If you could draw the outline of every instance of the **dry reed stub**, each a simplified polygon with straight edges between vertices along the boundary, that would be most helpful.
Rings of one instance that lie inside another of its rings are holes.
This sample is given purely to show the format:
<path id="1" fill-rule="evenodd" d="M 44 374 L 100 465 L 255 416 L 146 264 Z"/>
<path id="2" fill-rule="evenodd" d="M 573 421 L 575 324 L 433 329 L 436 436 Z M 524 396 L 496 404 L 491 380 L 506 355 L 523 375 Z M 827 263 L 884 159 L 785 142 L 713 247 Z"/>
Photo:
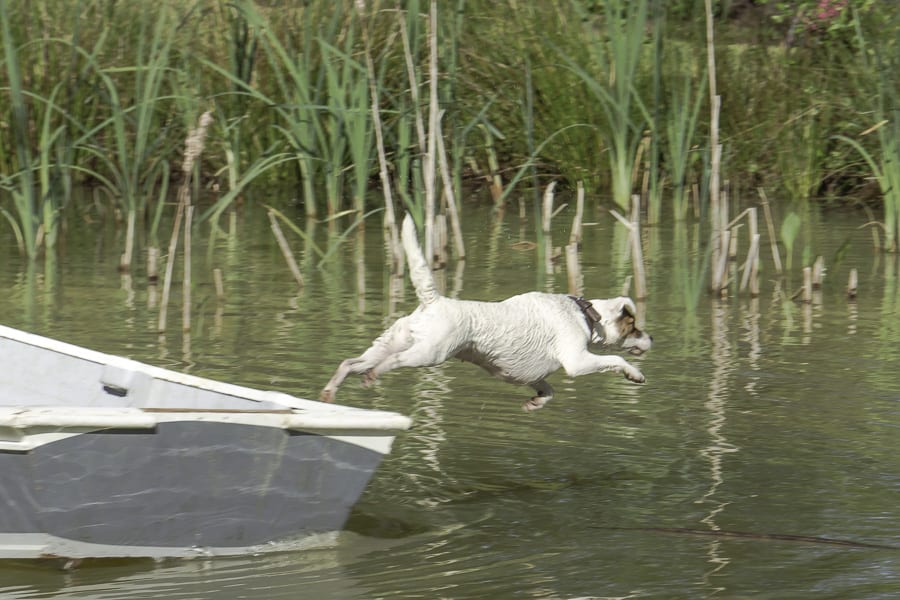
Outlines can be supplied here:
<path id="1" fill-rule="evenodd" d="M 577 184 L 576 205 L 576 211 L 573 220 L 572 230 L 570 234 L 570 244 L 580 245 L 582 238 L 583 215 L 584 207 L 584 187 L 583 182 L 579 181 Z"/>
<path id="2" fill-rule="evenodd" d="M 635 294 L 634 296 L 635 300 L 641 300 L 646 299 L 647 295 L 646 275 L 644 265 L 641 238 L 638 218 L 640 213 L 639 207 L 640 197 L 632 194 L 633 218 L 631 222 L 614 210 L 609 212 L 629 230 L 629 237 L 634 279 Z"/>
<path id="3" fill-rule="evenodd" d="M 215 288 L 217 300 L 222 301 L 225 296 L 222 271 L 220 268 L 214 268 L 213 271 L 214 286 Z"/>
<path id="4" fill-rule="evenodd" d="M 857 296 L 858 288 L 858 273 L 856 268 L 852 268 L 849 275 L 847 287 L 846 291 L 848 299 L 855 300 Z"/>
<path id="5" fill-rule="evenodd" d="M 554 192 L 557 181 L 551 181 L 545 189 L 542 204 L 542 229 L 545 234 L 549 234 L 551 230 L 551 225 L 553 213 Z"/>
<path id="6" fill-rule="evenodd" d="M 718 244 L 713 248 L 718 250 L 717 255 L 713 264 L 713 273 L 711 291 L 712 293 L 722 295 L 723 297 L 727 295 L 728 278 L 726 277 L 728 268 L 728 253 L 721 250 L 728 247 L 730 242 L 731 230 L 725 230 L 720 233 L 720 241 L 714 243 Z"/>
<path id="7" fill-rule="evenodd" d="M 801 301 L 806 304 L 812 302 L 812 292 L 813 288 L 812 279 L 812 267 L 803 267 L 803 284 L 801 296 Z"/>
<path id="8" fill-rule="evenodd" d="M 764 189 L 761 187 L 757 189 L 764 212 L 773 260 L 777 272 L 780 276 L 783 272 L 782 264 L 778 247 L 774 223 L 767 195 Z"/>
<path id="9" fill-rule="evenodd" d="M 748 251 L 747 258 L 744 264 L 740 287 L 740 291 L 744 291 L 749 286 L 751 296 L 755 297 L 759 294 L 758 279 L 758 257 L 760 238 L 760 234 L 757 233 L 752 236 L 750 247 Z"/>
<path id="10" fill-rule="evenodd" d="M 149 283 L 156 283 L 158 280 L 158 269 L 159 249 L 154 246 L 148 247 L 147 256 L 147 278 Z"/>
<path id="11" fill-rule="evenodd" d="M 811 285 L 815 290 L 821 289 L 823 282 L 825 273 L 824 258 L 820 256 L 818 256 L 814 264 L 812 270 L 812 278 Z"/>
<path id="12" fill-rule="evenodd" d="M 728 253 L 728 258 L 733 261 L 737 259 L 738 250 L 739 232 L 739 226 L 732 227 L 732 231 Z"/>
<path id="13" fill-rule="evenodd" d="M 274 212 L 270 209 L 268 213 L 271 228 L 281 251 L 295 280 L 300 287 L 304 287 L 304 283 L 302 275 L 298 266 L 294 258 L 290 247 L 276 219 Z"/>
<path id="14" fill-rule="evenodd" d="M 444 214 L 438 214 L 435 216 L 434 229 L 434 267 L 444 267 L 448 262 L 448 234 L 447 219 Z"/>
<path id="15" fill-rule="evenodd" d="M 184 261 L 183 270 L 183 302 L 182 307 L 183 327 L 183 331 L 187 332 L 191 330 L 191 283 L 192 277 L 191 260 L 192 236 L 191 238 L 193 213 L 195 207 L 192 205 L 187 207 L 185 216 L 184 237 L 184 250 L 183 257 Z"/>
<path id="16" fill-rule="evenodd" d="M 583 279 L 580 266 L 578 247 L 578 243 L 570 243 L 565 248 L 565 253 L 568 281 L 568 289 L 570 294 L 577 296 L 583 296 Z"/>
<path id="17" fill-rule="evenodd" d="M 199 120 L 198 127 L 192 130 L 186 140 L 184 158 L 182 165 L 184 177 L 178 191 L 178 200 L 172 234 L 169 245 L 157 328 L 159 333 L 165 332 L 167 325 L 167 311 L 179 234 L 183 217 L 186 210 L 191 204 L 190 190 L 191 176 L 194 163 L 202 153 L 206 136 L 206 131 L 213 121 L 211 110 L 202 114 Z M 185 232 L 185 239 L 190 241 L 189 224 Z M 186 250 L 186 261 L 189 260 L 189 250 Z M 185 326 L 189 328 L 189 314 Z"/>

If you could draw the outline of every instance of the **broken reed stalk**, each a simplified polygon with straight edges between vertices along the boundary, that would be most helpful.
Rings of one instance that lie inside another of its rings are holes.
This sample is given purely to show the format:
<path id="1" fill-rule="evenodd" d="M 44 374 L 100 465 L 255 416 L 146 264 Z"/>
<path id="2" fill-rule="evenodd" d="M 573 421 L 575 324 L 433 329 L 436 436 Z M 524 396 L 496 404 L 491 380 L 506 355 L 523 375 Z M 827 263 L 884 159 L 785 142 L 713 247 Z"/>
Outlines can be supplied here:
<path id="1" fill-rule="evenodd" d="M 551 227 L 553 214 L 554 192 L 556 181 L 551 181 L 545 189 L 542 201 L 541 223 L 544 248 L 545 269 L 545 273 L 549 275 L 553 274 L 553 248 L 551 231 Z"/>
<path id="2" fill-rule="evenodd" d="M 207 130 L 213 120 L 211 111 L 206 111 L 200 117 L 198 127 L 192 130 L 185 142 L 185 149 L 182 170 L 183 179 L 179 188 L 175 221 L 173 225 L 173 232 L 170 239 L 157 329 L 159 333 L 164 333 L 166 329 L 168 303 L 174 267 L 174 263 L 181 223 L 187 206 L 191 205 L 191 196 L 190 187 L 194 163 L 199 159 L 203 151 Z"/>
<path id="3" fill-rule="evenodd" d="M 159 333 L 164 333 L 166 329 L 168 301 L 171 288 L 171 284 L 174 267 L 174 259 L 177 248 L 178 238 L 185 208 L 185 204 L 179 199 L 171 237 L 169 245 L 160 303 L 160 308 L 157 328 Z M 180 199 L 183 193 L 179 192 Z"/>
<path id="4" fill-rule="evenodd" d="M 802 303 L 811 303 L 812 299 L 812 292 L 813 288 L 812 281 L 812 267 L 803 267 L 803 284 L 801 298 Z"/>
<path id="5" fill-rule="evenodd" d="M 711 292 L 726 295 L 725 289 L 728 283 L 727 268 L 729 259 L 736 255 L 736 248 L 732 254 L 732 238 L 736 237 L 737 230 L 732 228 L 745 213 L 740 215 L 732 221 L 728 222 L 729 206 L 727 190 L 719 190 L 717 204 L 713 211 L 713 231 L 712 235 L 713 247 L 713 258 L 712 262 L 713 268 L 711 284 Z M 721 153 L 721 146 L 717 151 Z M 729 183 L 725 182 L 726 188 Z"/>
<path id="6" fill-rule="evenodd" d="M 783 272 L 782 265 L 778 248 L 774 224 L 767 196 L 764 189 L 761 187 L 757 189 L 764 211 L 773 259 L 776 271 L 780 276 Z"/>
<path id="7" fill-rule="evenodd" d="M 385 150 L 379 98 L 374 65 L 371 52 L 371 45 L 368 35 L 368 29 L 365 24 L 365 19 L 361 18 L 368 84 L 371 98 L 373 128 L 375 136 L 380 178 L 385 202 L 385 216 L 384 225 L 388 230 L 390 251 L 393 273 L 403 274 L 404 261 L 392 195 L 392 187 Z M 362 18 L 365 7 L 365 2 L 358 2 L 357 6 Z"/>
<path id="8" fill-rule="evenodd" d="M 436 196 L 435 189 L 436 169 L 437 137 L 440 133 L 438 120 L 439 112 L 438 98 L 437 37 L 437 5 L 436 0 L 432 0 L 430 9 L 428 25 L 429 63 L 429 120 L 427 148 L 422 160 L 423 170 L 423 179 L 425 190 L 425 224 L 424 247 L 426 259 L 429 265 L 432 263 L 434 254 L 433 239 L 433 224 L 436 206 Z"/>
<path id="9" fill-rule="evenodd" d="M 629 238 L 631 246 L 631 252 L 633 269 L 634 295 L 635 300 L 645 300 L 647 297 L 646 275 L 643 262 L 642 246 L 640 236 L 639 222 L 638 221 L 640 196 L 632 195 L 632 203 L 635 208 L 633 212 L 635 216 L 634 220 L 630 221 L 614 210 L 610 210 L 610 213 L 629 230 Z"/>
<path id="10" fill-rule="evenodd" d="M 641 240 L 638 222 L 634 221 L 634 228 L 631 232 L 632 254 L 635 286 L 635 300 L 645 300 L 647 297 L 647 290 L 646 277 L 643 259 Z"/>
<path id="11" fill-rule="evenodd" d="M 293 256 L 291 249 L 276 219 L 274 212 L 270 208 L 268 215 L 271 227 L 282 253 L 296 282 L 302 288 L 304 284 L 302 275 Z"/>
<path id="12" fill-rule="evenodd" d="M 720 168 L 722 148 L 719 142 L 719 121 L 721 105 L 721 98 L 717 92 L 712 0 L 705 0 L 707 56 L 707 67 L 711 117 L 710 124 L 710 147 L 711 157 L 709 187 L 712 230 L 713 258 L 712 289 L 714 293 L 721 292 L 724 286 L 724 269 L 719 267 L 722 263 L 721 254 L 727 254 L 728 248 L 727 239 L 728 235 L 723 226 L 727 218 L 727 209 L 720 205 Z"/>
<path id="13" fill-rule="evenodd" d="M 565 246 L 565 252 L 568 281 L 568 290 L 570 294 L 577 296 L 583 296 L 583 279 L 580 267 L 578 245 L 575 241 Z"/>
<path id="14" fill-rule="evenodd" d="M 728 260 L 736 260 L 738 251 L 739 241 L 739 237 L 740 225 L 730 228 L 731 233 L 728 250 Z"/>
<path id="15" fill-rule="evenodd" d="M 858 287 L 858 273 L 856 268 L 852 268 L 849 275 L 848 279 L 848 283 L 846 291 L 848 299 L 852 300 L 856 299 L 857 295 Z"/>
<path id="16" fill-rule="evenodd" d="M 456 253 L 458 259 L 465 259 L 465 251 L 457 206 L 450 173 L 443 136 L 439 135 L 437 139 L 437 144 L 439 163 L 444 190 L 444 194 L 447 204 L 454 241 L 454 246 Z M 442 118 L 444 111 L 441 111 Z"/>
<path id="17" fill-rule="evenodd" d="M 213 271 L 214 286 L 215 288 L 217 300 L 221 302 L 225 296 L 223 280 L 222 271 L 220 268 L 214 268 Z"/>
<path id="18" fill-rule="evenodd" d="M 715 253 L 716 259 L 713 265 L 713 279 L 712 292 L 725 296 L 728 282 L 726 276 L 728 265 L 728 252 L 722 251 L 722 247 L 728 247 L 731 235 L 731 230 L 725 230 L 720 232 L 720 246 L 717 253 Z"/>
<path id="19" fill-rule="evenodd" d="M 401 39 L 403 44 L 405 60 L 410 87 L 410 93 L 413 106 L 418 108 L 419 104 L 418 84 L 411 49 L 409 43 L 409 34 L 406 26 L 405 15 L 403 11 L 397 12 L 401 33 Z M 414 120 L 416 127 L 419 151 L 423 156 L 426 152 L 426 138 L 424 124 L 420 111 L 418 109 L 414 111 Z"/>
<path id="20" fill-rule="evenodd" d="M 719 119 L 721 104 L 721 99 L 717 92 L 716 79 L 716 68 L 714 38 L 714 26 L 712 0 L 705 0 L 707 56 L 707 68 L 711 115 L 710 130 L 711 167 L 709 191 L 711 204 L 717 208 L 719 191 L 719 172 L 721 153 L 721 148 L 719 142 Z"/>
<path id="21" fill-rule="evenodd" d="M 743 268 L 743 273 L 740 285 L 740 291 L 744 291 L 749 285 L 751 297 L 755 297 L 759 295 L 758 278 L 758 260 L 759 246 L 761 235 L 757 233 L 752 235 L 750 247 L 748 251 L 747 258 Z"/>
<path id="22" fill-rule="evenodd" d="M 551 181 L 545 189 L 542 204 L 542 231 L 546 234 L 550 233 L 553 213 L 554 193 L 556 181 Z"/>
<path id="23" fill-rule="evenodd" d="M 812 285 L 813 289 L 821 289 L 823 282 L 825 270 L 824 259 L 822 256 L 818 256 L 812 268 Z"/>
<path id="24" fill-rule="evenodd" d="M 193 205 L 186 206 L 184 234 L 184 251 L 183 282 L 182 328 L 184 332 L 190 331 L 191 327 L 191 243 L 192 221 L 194 209 Z"/>
<path id="25" fill-rule="evenodd" d="M 154 284 L 158 281 L 158 269 L 159 249 L 155 247 L 149 247 L 147 257 L 147 277 L 149 283 Z"/>
<path id="26" fill-rule="evenodd" d="M 447 221 L 446 215 L 440 214 L 435 215 L 434 229 L 435 257 L 437 261 L 437 265 L 441 267 L 445 266 L 448 261 L 448 244 Z"/>
<path id="27" fill-rule="evenodd" d="M 573 221 L 572 230 L 570 234 L 570 245 L 575 243 L 576 247 L 582 242 L 582 228 L 584 204 L 584 189 L 583 182 L 579 181 L 577 184 L 576 209 L 575 215 Z"/>

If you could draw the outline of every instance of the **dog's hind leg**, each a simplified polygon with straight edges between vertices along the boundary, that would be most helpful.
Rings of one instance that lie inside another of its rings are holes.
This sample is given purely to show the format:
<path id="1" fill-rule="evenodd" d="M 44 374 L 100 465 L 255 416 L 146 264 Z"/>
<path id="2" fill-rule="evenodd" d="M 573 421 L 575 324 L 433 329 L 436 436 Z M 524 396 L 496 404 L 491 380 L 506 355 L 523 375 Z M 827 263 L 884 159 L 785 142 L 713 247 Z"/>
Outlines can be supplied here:
<path id="1" fill-rule="evenodd" d="M 364 374 L 364 385 L 369 385 L 375 380 L 371 373 L 373 369 L 391 355 L 406 348 L 411 342 L 402 324 L 398 321 L 393 327 L 386 331 L 374 341 L 370 347 L 360 356 L 343 360 L 329 381 L 320 394 L 320 400 L 326 402 L 333 402 L 338 388 L 350 374 Z"/>
<path id="2" fill-rule="evenodd" d="M 523 409 L 528 412 L 540 409 L 549 401 L 553 398 L 553 388 L 545 380 L 541 380 L 531 385 L 538 394 L 523 404 Z"/>
<path id="3" fill-rule="evenodd" d="M 372 367 L 366 374 L 366 379 L 370 383 L 385 373 L 403 367 L 425 367 L 438 365 L 446 361 L 450 357 L 446 349 L 428 343 L 418 342 L 401 351 L 387 355 L 377 364 Z"/>
<path id="4" fill-rule="evenodd" d="M 341 362 L 334 374 L 322 391 L 321 391 L 319 399 L 324 402 L 333 402 L 338 388 L 341 385 L 348 375 L 355 373 L 363 373 L 367 371 L 371 368 L 372 361 L 365 358 L 369 351 L 358 357 L 346 359 Z"/>

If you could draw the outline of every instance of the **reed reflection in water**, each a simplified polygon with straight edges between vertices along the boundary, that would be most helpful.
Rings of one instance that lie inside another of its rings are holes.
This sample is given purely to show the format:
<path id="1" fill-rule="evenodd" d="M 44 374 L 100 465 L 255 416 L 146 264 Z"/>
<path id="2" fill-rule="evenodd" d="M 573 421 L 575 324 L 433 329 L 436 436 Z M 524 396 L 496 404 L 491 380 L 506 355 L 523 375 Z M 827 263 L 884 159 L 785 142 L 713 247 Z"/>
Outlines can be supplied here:
<path id="1" fill-rule="evenodd" d="M 561 373 L 553 377 L 558 397 L 534 415 L 519 410 L 523 389 L 493 380 L 476 367 L 453 360 L 436 368 L 392 372 L 370 390 L 347 381 L 340 400 L 346 404 L 395 410 L 415 417 L 416 427 L 399 438 L 343 530 L 323 549 L 297 550 L 236 559 L 154 563 L 105 561 L 63 574 L 46 565 L 0 563 L 0 596 L 7 598 L 296 598 L 298 593 L 325 598 L 642 597 L 677 598 L 745 596 L 891 598 L 900 584 L 900 551 L 878 546 L 900 546 L 898 496 L 900 321 L 896 257 L 874 255 L 852 219 L 824 217 L 810 227 L 831 270 L 808 304 L 790 298 L 801 283 L 799 272 L 779 278 L 762 252 L 759 297 L 739 292 L 740 260 L 730 264 L 731 292 L 726 300 L 709 296 L 708 235 L 696 224 L 642 228 L 648 292 L 643 308 L 646 327 L 654 335 L 654 349 L 635 360 L 649 380 L 641 387 L 603 374 L 569 380 Z M 6 261 L 0 265 L 0 322 L 41 334 L 201 375 L 314 397 L 337 363 L 365 346 L 395 318 L 416 306 L 410 285 L 387 269 L 382 233 L 374 221 L 347 238 L 321 267 L 305 243 L 290 240 L 306 285 L 299 290 L 269 230 L 268 220 L 247 214 L 209 252 L 195 251 L 192 330 L 157 336 L 152 287 L 138 268 L 126 280 L 116 271 L 116 245 L 103 252 L 74 227 L 65 253 L 47 274 Z M 536 228 L 511 212 L 498 219 L 482 208 L 464 208 L 466 263 L 451 260 L 438 276 L 448 296 L 493 301 L 533 289 L 570 292 L 565 260 L 549 270 L 533 242 Z M 586 213 L 578 256 L 585 293 L 596 298 L 618 294 L 631 271 L 628 231 L 606 212 Z M 551 239 L 568 241 L 572 218 L 571 205 L 554 217 Z M 858 298 L 848 302 L 843 284 L 851 267 L 859 271 Z M 310 238 L 327 247 L 323 227 L 310 228 Z M 217 295 L 212 269 L 221 268 L 224 296 Z"/>

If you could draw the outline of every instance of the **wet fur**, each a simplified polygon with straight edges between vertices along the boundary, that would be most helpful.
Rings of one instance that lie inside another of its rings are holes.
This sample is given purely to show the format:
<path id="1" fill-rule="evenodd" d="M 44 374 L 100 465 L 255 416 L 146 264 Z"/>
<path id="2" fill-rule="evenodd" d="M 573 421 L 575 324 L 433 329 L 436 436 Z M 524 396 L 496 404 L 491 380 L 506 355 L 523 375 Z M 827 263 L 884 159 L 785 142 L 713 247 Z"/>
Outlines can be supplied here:
<path id="1" fill-rule="evenodd" d="M 638 383 L 646 379 L 638 369 L 617 355 L 596 355 L 587 350 L 591 342 L 630 348 L 634 354 L 650 349 L 652 338 L 635 327 L 635 306 L 629 298 L 591 299 L 591 303 L 602 318 L 592 333 L 583 313 L 570 296 L 537 292 L 524 293 L 499 302 L 464 301 L 447 298 L 437 292 L 432 274 L 419 248 L 412 219 L 407 215 L 403 222 L 402 238 L 412 281 L 421 305 L 411 314 L 399 319 L 375 340 L 363 354 L 343 361 L 321 393 L 320 400 L 331 402 L 344 379 L 351 374 L 362 374 L 365 386 L 371 384 L 382 374 L 401 367 L 434 366 L 454 357 L 479 365 L 493 375 L 509 383 L 530 385 L 537 393 L 522 406 L 528 411 L 540 408 L 553 397 L 553 389 L 544 379 L 561 367 L 571 377 L 613 370 Z"/>

